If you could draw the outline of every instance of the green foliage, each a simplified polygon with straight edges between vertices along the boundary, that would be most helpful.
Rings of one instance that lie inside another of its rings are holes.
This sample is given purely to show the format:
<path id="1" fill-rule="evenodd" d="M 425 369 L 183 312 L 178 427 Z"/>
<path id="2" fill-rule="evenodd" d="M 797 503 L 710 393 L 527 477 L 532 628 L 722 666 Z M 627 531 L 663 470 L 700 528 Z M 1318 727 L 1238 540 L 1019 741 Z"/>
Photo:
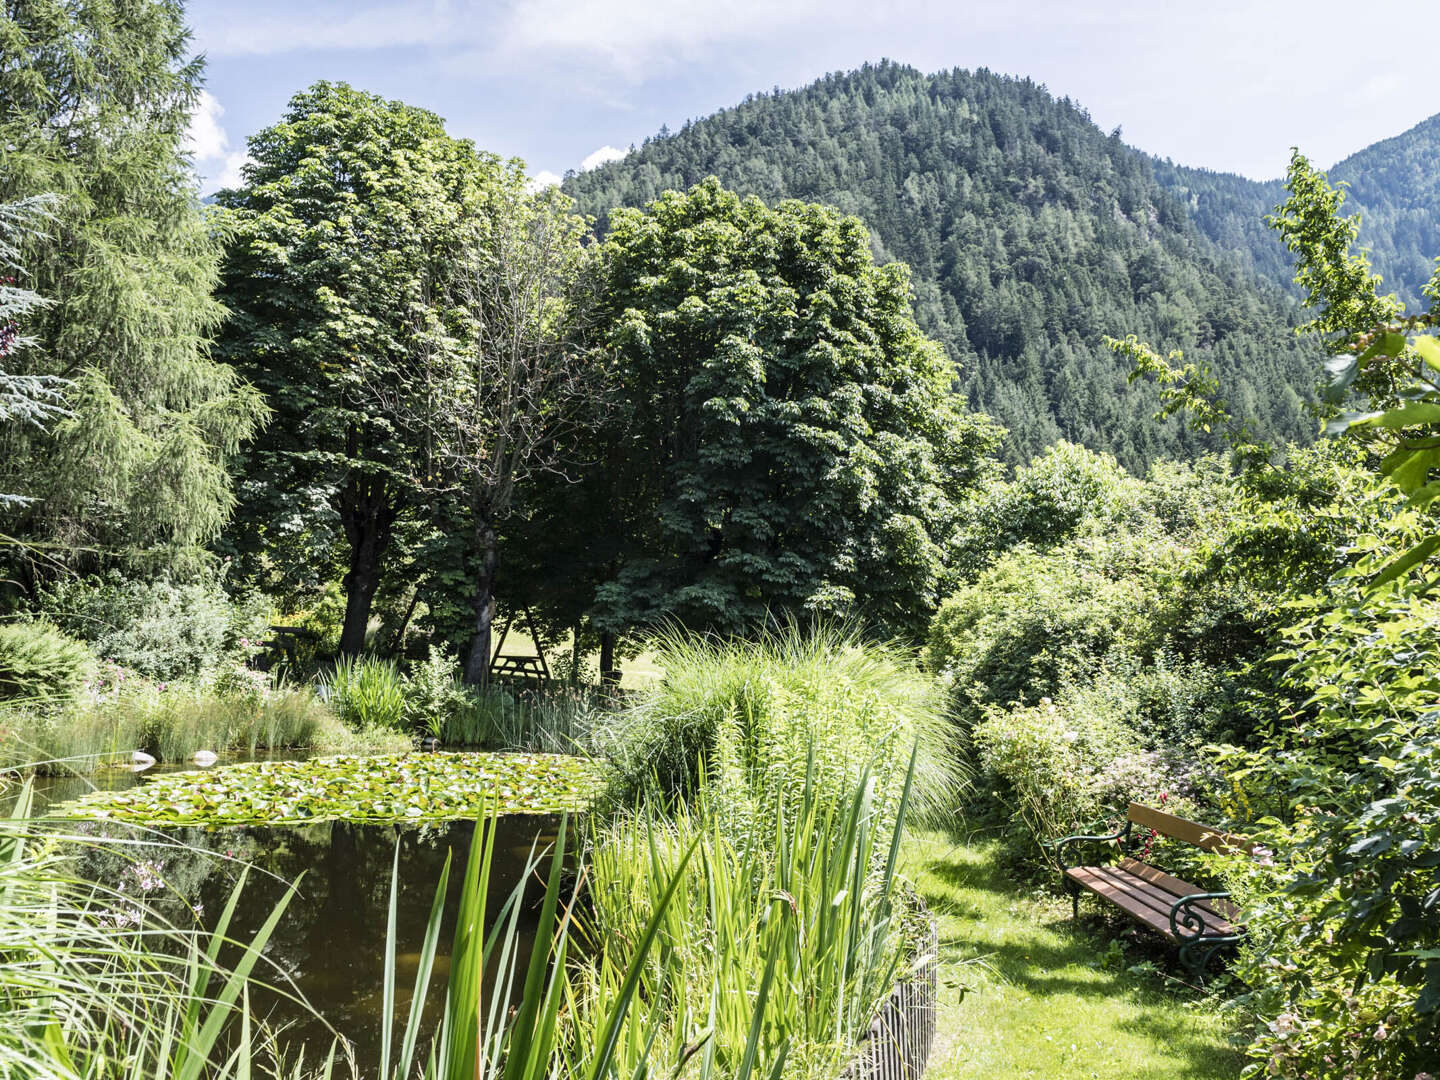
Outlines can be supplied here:
<path id="1" fill-rule="evenodd" d="M 1305 698 L 1305 709 L 1277 726 L 1264 750 L 1248 755 L 1229 748 L 1221 759 L 1234 783 L 1231 812 L 1254 821 L 1274 858 L 1233 869 L 1254 932 L 1242 956 L 1242 972 L 1255 991 L 1259 1011 L 1268 1022 L 1255 1049 L 1258 1070 L 1272 1059 L 1286 1076 L 1322 1077 L 1337 1060 L 1360 1080 L 1411 1075 L 1440 1063 L 1440 860 L 1440 745 L 1434 724 L 1440 708 L 1432 674 L 1440 657 L 1440 605 L 1419 586 L 1394 584 L 1377 593 L 1365 585 L 1372 563 L 1339 574 L 1326 591 L 1297 605 L 1300 621 L 1286 631 L 1286 681 Z M 1391 544 L 1403 544 L 1403 526 L 1391 534 Z"/>
<path id="2" fill-rule="evenodd" d="M 279 594 L 319 590 L 338 564 L 346 569 L 347 612 L 341 648 L 352 655 L 360 650 L 397 526 L 419 499 L 411 480 L 425 447 L 407 436 L 404 373 L 423 356 L 450 357 L 457 349 L 466 311 L 449 290 L 451 271 L 476 213 L 504 171 L 498 159 L 446 134 L 439 116 L 348 87 L 323 82 L 293 97 L 283 120 L 251 137 L 243 187 L 219 194 L 229 228 L 219 298 L 231 311 L 216 352 L 255 382 L 276 410 L 275 420 L 247 452 L 240 490 L 243 506 L 233 537 L 248 572 Z"/>
<path id="3" fill-rule="evenodd" d="M 1317 316 L 1299 330 L 1324 335 L 1332 346 L 1344 347 L 1345 341 L 1357 328 L 1381 325 L 1403 311 L 1403 305 L 1392 296 L 1379 297 L 1380 277 L 1372 273 L 1366 255 L 1350 251 L 1361 228 L 1359 214 L 1344 219 L 1339 215 L 1347 193 L 1330 186 L 1325 175 L 1314 168 L 1303 154 L 1293 151 L 1286 182 L 1289 197 L 1267 221 L 1297 257 L 1295 281 L 1306 292 L 1306 306 L 1319 309 Z"/>
<path id="4" fill-rule="evenodd" d="M 24 241 L 42 235 L 58 200 L 51 195 L 37 195 L 0 205 L 0 280 L 0 431 L 13 424 L 40 428 L 67 414 L 61 392 L 67 381 L 56 376 L 17 374 L 13 372 L 16 361 L 9 359 L 17 352 L 34 344 L 34 337 L 24 332 L 27 321 L 47 302 L 32 290 L 16 284 L 17 274 L 23 282 L 24 267 L 21 261 L 21 246 Z M 13 507 L 27 502 L 26 497 L 0 490 L 0 507 Z"/>
<path id="5" fill-rule="evenodd" d="M 1131 654 L 1148 648 L 1148 614 L 1156 602 L 1156 587 L 1142 575 L 1112 576 L 1107 565 L 1109 552 L 1102 542 L 1094 540 L 1043 553 L 1023 546 L 1006 554 L 974 581 L 947 598 L 933 619 L 925 651 L 926 667 L 950 681 L 961 719 L 974 720 L 979 706 L 1055 697 L 1063 686 L 1088 679 L 1098 672 L 1110 653 Z"/>
<path id="6" fill-rule="evenodd" d="M 242 662 L 254 653 L 266 631 L 270 607 L 262 596 L 231 598 L 220 575 L 205 574 L 191 579 L 161 578 L 146 580 L 111 571 L 100 577 L 59 579 L 42 594 L 39 605 L 62 629 L 88 643 L 99 657 L 151 679 L 167 682 L 195 678 L 212 678 Z"/>
<path id="7" fill-rule="evenodd" d="M 1064 835 L 1093 831 L 1123 816 L 1129 802 L 1138 801 L 1183 813 L 1182 800 L 1195 792 L 1186 745 L 1168 740 L 1164 731 L 1149 726 L 1133 699 L 1134 688 L 1110 676 L 1088 692 L 1071 689 L 1060 703 L 1044 697 L 1034 705 L 988 706 L 970 733 L 984 784 L 1026 845 L 1023 855 L 1038 864 L 1050 865 L 1045 846 Z"/>
<path id="8" fill-rule="evenodd" d="M 63 819 L 108 820 L 154 825 L 292 824 L 329 820 L 372 822 L 429 822 L 475 818 L 479 812 L 548 814 L 586 809 L 605 785 L 605 771 L 596 763 L 575 756 L 433 752 L 314 758 L 304 761 L 266 761 L 218 767 L 202 774 L 178 773 L 157 777 L 141 787 L 117 791 L 96 791 L 50 811 Z"/>
<path id="9" fill-rule="evenodd" d="M 599 829 L 589 852 L 589 888 L 594 910 L 585 926 L 600 952 L 584 975 L 580 1030 L 619 997 L 630 945 L 657 916 L 664 948 L 657 962 L 643 967 L 635 1013 L 618 1041 L 618 1075 L 733 1076 L 755 1069 L 773 1077 L 834 1077 L 873 1015 L 876 1004 L 909 967 L 907 896 L 898 875 L 897 853 L 902 825 L 863 770 L 851 777 L 825 777 L 816 769 L 790 794 L 781 783 L 768 788 L 752 828 L 740 829 L 703 789 L 693 803 L 667 818 L 652 808 Z M 592 1053 L 583 1037 L 574 1044 L 583 1061 Z M 674 899 L 665 903 L 671 885 L 678 886 Z"/>
<path id="10" fill-rule="evenodd" d="M 811 777 L 821 793 L 844 790 L 867 769 L 887 806 L 893 807 L 914 748 L 920 746 L 914 780 L 916 806 L 923 810 L 950 808 L 963 775 L 951 747 L 943 700 L 935 681 L 915 668 L 913 657 L 896 647 L 865 642 L 855 632 L 832 625 L 805 630 L 790 626 L 745 642 L 673 634 L 656 643 L 656 663 L 665 676 L 633 709 L 619 715 L 605 743 L 622 776 L 633 787 L 672 793 L 697 793 L 706 777 L 716 807 L 742 815 L 764 811 L 778 790 L 796 798 Z"/>
<path id="11" fill-rule="evenodd" d="M 1440 148 L 1440 116 L 1433 116 L 1400 135 L 1374 144 L 1337 163 L 1328 173 L 1346 192 L 1348 205 L 1359 209 L 1358 241 L 1389 285 L 1406 305 L 1418 304 L 1433 273 L 1435 253 L 1440 250 L 1440 183 L 1433 165 Z M 1184 167 L 1156 160 L 1153 167 L 1162 185 L 1186 206 L 1196 227 L 1235 259 L 1276 282 L 1288 282 L 1294 274 L 1294 262 L 1267 224 L 1266 215 L 1286 197 L 1284 180 L 1258 182 L 1234 175 Z"/>
<path id="12" fill-rule="evenodd" d="M 949 390 L 954 375 L 940 348 L 921 334 L 910 313 L 908 276 L 901 266 L 876 267 L 862 223 L 826 207 L 786 201 L 773 209 L 723 190 L 712 178 L 683 194 L 671 191 L 643 209 L 616 211 L 599 259 L 596 310 L 602 347 L 613 355 L 618 412 L 603 478 L 621 511 L 619 572 L 599 590 L 593 620 L 603 630 L 622 631 L 672 618 L 692 628 L 732 632 L 761 624 L 769 615 L 855 614 L 895 632 L 922 627 L 943 569 L 943 543 L 957 524 L 958 500 L 986 475 L 997 432 L 988 419 L 967 413 Z"/>
<path id="13" fill-rule="evenodd" d="M 341 657 L 321 681 L 322 694 L 346 724 L 356 731 L 385 730 L 400 730 L 405 723 L 407 711 L 406 689 L 396 661 L 366 655 L 354 657 Z"/>
<path id="14" fill-rule="evenodd" d="M 78 694 L 95 664 L 95 657 L 83 644 L 65 635 L 47 621 L 0 624 L 0 700 L 17 699 L 21 702 L 41 705 L 68 699 Z"/>
<path id="15" fill-rule="evenodd" d="M 623 160 L 577 174 L 564 184 L 584 212 L 597 215 L 601 229 L 615 229 L 614 206 L 643 206 L 668 189 L 683 190 L 714 174 L 726 186 L 772 203 L 791 197 L 830 204 L 867 222 L 878 262 L 903 259 L 913 273 L 916 321 L 958 363 L 960 388 L 974 407 L 996 418 L 1010 433 L 1003 452 L 1010 463 L 1021 463 L 1061 437 L 1107 452 L 1136 473 L 1160 457 L 1187 457 L 1224 447 L 1218 435 L 1187 430 L 1178 421 L 1156 422 L 1152 390 L 1126 386 L 1101 338 L 1131 332 L 1168 350 L 1178 348 L 1215 370 L 1224 396 L 1256 419 L 1259 436 L 1309 441 L 1313 433 L 1302 405 L 1311 395 L 1317 351 L 1288 333 L 1296 304 L 1280 288 L 1237 267 L 1228 236 L 1213 246 L 1194 229 L 1185 205 L 1156 183 L 1156 162 L 1099 129 L 1080 106 L 1029 80 L 953 69 L 931 75 L 886 62 L 824 78 L 799 90 L 757 96 L 646 144 Z M 1257 222 L 1274 199 L 1251 210 Z"/>
<path id="16" fill-rule="evenodd" d="M 0 203 L 53 192 L 63 197 L 63 210 L 46 222 L 45 235 L 24 243 L 22 259 L 31 289 L 52 301 L 27 320 L 37 346 L 7 358 L 7 371 L 26 377 L 62 380 L 66 416 L 49 429 L 9 424 L 0 433 L 0 489 L 32 501 L 7 515 L 5 532 L 24 542 L 49 544 L 47 557 L 91 568 L 115 556 L 143 558 L 148 567 L 193 561 L 222 528 L 233 505 L 229 468 L 240 445 L 254 433 L 267 411 L 254 390 L 209 354 L 208 341 L 225 311 L 214 297 L 221 235 L 198 205 L 184 137 L 201 89 L 201 64 L 190 56 L 182 6 L 172 0 L 127 0 L 97 5 L 42 1 L 8 6 L 0 17 L 0 102 Z"/>
<path id="17" fill-rule="evenodd" d="M 952 559 L 954 573 L 970 580 L 1001 553 L 1026 543 L 1043 549 L 1063 544 L 1078 532 L 1133 527 L 1139 518 L 1146 495 L 1143 483 L 1126 472 L 1110 457 L 1062 440 L 1016 471 L 1013 481 L 988 485 L 971 500 Z"/>
<path id="18" fill-rule="evenodd" d="M 411 741 L 398 733 L 381 731 L 353 732 L 308 688 L 266 688 L 263 675 L 257 681 L 241 675 L 208 685 L 168 684 L 162 689 L 116 667 L 102 664 L 86 695 L 59 707 L 37 708 L 34 703 L 17 703 L 0 710 L 0 765 L 26 768 L 42 774 L 63 775 L 95 773 L 110 767 L 128 768 L 133 750 L 144 750 L 166 763 L 188 762 L 197 751 L 255 753 L 297 748 L 322 753 L 396 752 L 408 748 Z"/>

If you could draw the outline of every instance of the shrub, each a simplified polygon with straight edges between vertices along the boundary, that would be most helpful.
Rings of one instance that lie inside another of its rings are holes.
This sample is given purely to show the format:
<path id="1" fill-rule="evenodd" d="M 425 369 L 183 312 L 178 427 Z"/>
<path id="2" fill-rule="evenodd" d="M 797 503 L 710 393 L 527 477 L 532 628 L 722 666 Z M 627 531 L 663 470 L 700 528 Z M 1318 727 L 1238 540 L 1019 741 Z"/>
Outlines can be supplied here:
<path id="1" fill-rule="evenodd" d="M 94 657 L 84 645 L 65 635 L 45 620 L 34 622 L 0 624 L 0 701 L 5 699 L 41 703 L 67 699 L 78 693 L 94 667 Z"/>
<path id="2" fill-rule="evenodd" d="M 244 660 L 266 631 L 269 604 L 259 596 L 237 601 L 226 594 L 220 575 L 183 582 L 164 579 L 145 581 L 127 579 L 113 571 L 103 578 L 60 581 L 41 598 L 47 613 L 62 629 L 90 643 L 97 655 L 156 680 L 169 682 L 209 674 Z"/>
<path id="3" fill-rule="evenodd" d="M 1007 811 L 1020 836 L 1026 839 L 1029 856 L 1044 862 L 1044 844 L 1071 833 L 1092 831 L 1122 816 L 1129 801 L 1176 804 L 1192 791 L 1186 769 L 1165 752 L 1147 749 L 1133 728 L 1103 710 L 1094 711 L 1078 704 L 1060 705 L 1045 699 L 1035 705 L 1006 709 L 990 706 L 971 734 L 987 792 Z"/>
<path id="4" fill-rule="evenodd" d="M 1093 676 L 1111 653 L 1136 653 L 1149 646 L 1141 613 L 1154 602 L 1155 588 L 1142 575 L 1116 577 L 1104 572 L 1108 550 L 1100 545 L 1046 554 L 1023 547 L 1007 554 L 975 581 L 946 599 L 932 621 L 924 654 L 925 667 L 950 681 L 959 718 L 966 724 L 973 722 L 984 705 L 1038 700 L 1042 696 L 1055 697 L 1064 685 Z"/>
<path id="5" fill-rule="evenodd" d="M 991 563 L 997 555 L 1023 545 L 1044 549 L 1063 543 L 1083 530 L 1100 525 L 1112 526 L 1139 516 L 1144 498 L 1143 483 L 1129 474 L 1109 455 L 1098 454 L 1082 446 L 1062 441 L 1050 447 L 1032 462 L 1018 470 L 1014 481 L 990 486 L 970 505 L 968 519 L 957 542 L 955 560 L 968 578 Z"/>
<path id="6" fill-rule="evenodd" d="M 340 658 L 321 683 L 322 693 L 344 722 L 354 730 L 363 731 L 374 729 L 400 730 L 404 727 L 406 704 L 403 682 L 395 661 L 370 656 Z"/>
<path id="7" fill-rule="evenodd" d="M 447 743 L 456 742 L 478 744 L 483 740 L 477 737 L 483 729 L 483 723 L 476 723 L 477 704 L 476 695 L 468 691 L 461 681 L 458 664 L 441 647 L 431 644 L 426 660 L 415 665 L 404 680 L 403 690 L 405 719 L 412 728 L 425 731 Z M 462 732 L 471 738 L 457 738 Z"/>
<path id="8" fill-rule="evenodd" d="M 1440 685 L 1440 603 L 1422 581 L 1369 589 L 1365 583 L 1384 561 L 1416 539 L 1402 521 L 1381 538 L 1368 537 L 1364 546 L 1376 548 L 1374 562 L 1337 576 L 1325 593 L 1296 606 L 1305 619 L 1287 631 L 1285 680 L 1308 707 L 1274 726 L 1266 746 L 1252 752 L 1229 748 L 1220 759 L 1234 785 L 1229 804 L 1234 818 L 1259 834 L 1274 856 L 1234 867 L 1234 889 L 1244 900 L 1251 933 L 1241 953 L 1239 971 L 1253 990 L 1252 1004 L 1266 1023 L 1253 1050 L 1256 1071 L 1308 1079 L 1342 1074 L 1361 1080 L 1388 1080 L 1440 1068 Z"/>

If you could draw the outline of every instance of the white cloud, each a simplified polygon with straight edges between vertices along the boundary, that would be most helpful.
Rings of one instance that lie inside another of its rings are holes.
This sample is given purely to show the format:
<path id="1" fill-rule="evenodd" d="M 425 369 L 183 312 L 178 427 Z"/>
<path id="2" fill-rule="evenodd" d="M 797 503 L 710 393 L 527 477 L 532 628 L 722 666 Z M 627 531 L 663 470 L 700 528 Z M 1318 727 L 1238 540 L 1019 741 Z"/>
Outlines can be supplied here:
<path id="1" fill-rule="evenodd" d="M 503 33 L 501 53 L 551 52 L 598 55 L 622 72 L 638 77 L 646 67 L 663 62 L 672 62 L 703 47 L 729 41 L 769 37 L 784 28 L 808 24 L 831 25 L 851 19 L 867 8 L 854 0 L 787 0 L 729 0 L 718 5 L 678 3 L 673 0 L 518 0 Z"/>
<path id="2" fill-rule="evenodd" d="M 532 192 L 538 192 L 548 187 L 560 185 L 563 178 L 554 172 L 547 170 L 541 170 L 527 180 L 527 189 Z"/>
<path id="3" fill-rule="evenodd" d="M 609 162 L 623 159 L 628 152 L 609 145 L 604 145 L 593 151 L 582 160 L 580 167 L 581 171 L 587 171 Z"/>
<path id="4" fill-rule="evenodd" d="M 186 148 L 191 154 L 203 190 L 207 193 L 221 188 L 236 187 L 243 183 L 241 167 L 250 160 L 245 150 L 233 147 L 221 121 L 224 110 L 216 98 L 203 89 L 186 133 Z"/>
<path id="5" fill-rule="evenodd" d="M 229 148 L 228 136 L 219 121 L 225 111 L 216 98 L 207 91 L 202 89 L 196 111 L 192 114 L 186 136 L 187 148 L 198 161 L 223 157 Z"/>
<path id="6" fill-rule="evenodd" d="M 252 163 L 250 156 L 245 151 L 235 151 L 226 155 L 215 181 L 215 188 L 236 188 L 244 185 L 244 178 L 241 170 L 244 165 Z"/>

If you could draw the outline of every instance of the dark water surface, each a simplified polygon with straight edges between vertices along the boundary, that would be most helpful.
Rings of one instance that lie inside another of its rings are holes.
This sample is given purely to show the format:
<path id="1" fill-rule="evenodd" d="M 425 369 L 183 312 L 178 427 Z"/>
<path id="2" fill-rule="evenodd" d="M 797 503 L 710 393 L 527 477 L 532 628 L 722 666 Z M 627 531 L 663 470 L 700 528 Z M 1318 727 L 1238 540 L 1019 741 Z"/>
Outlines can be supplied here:
<path id="1" fill-rule="evenodd" d="M 248 942 L 295 882 L 299 885 L 267 946 L 257 978 L 284 992 L 263 992 L 253 999 L 257 1012 L 289 1027 L 287 1041 L 293 1048 L 304 1042 L 307 1060 L 323 1059 L 337 1033 L 353 1044 L 362 1075 L 374 1076 L 378 1065 L 389 894 L 398 843 L 396 1040 L 403 1031 L 427 922 L 447 854 L 452 857 L 444 920 L 426 1008 L 427 1036 L 442 1009 L 459 894 L 476 827 L 472 821 L 418 826 L 360 825 L 344 822 L 322 822 L 303 826 L 202 828 L 178 827 L 144 831 L 108 823 L 70 826 L 74 831 L 153 841 L 155 846 L 97 845 L 81 856 L 81 872 L 90 879 L 144 898 L 177 924 L 213 928 L 244 873 L 246 880 L 228 936 Z M 558 816 L 509 815 L 497 822 L 486 918 L 492 924 L 531 864 L 532 852 L 543 854 L 555 840 Z M 97 787 L 127 787 L 168 770 L 158 767 L 142 774 L 111 772 L 85 778 L 38 778 L 37 801 L 52 805 Z M 526 900 L 519 919 L 519 972 L 528 963 L 547 863 L 526 882 Z"/>

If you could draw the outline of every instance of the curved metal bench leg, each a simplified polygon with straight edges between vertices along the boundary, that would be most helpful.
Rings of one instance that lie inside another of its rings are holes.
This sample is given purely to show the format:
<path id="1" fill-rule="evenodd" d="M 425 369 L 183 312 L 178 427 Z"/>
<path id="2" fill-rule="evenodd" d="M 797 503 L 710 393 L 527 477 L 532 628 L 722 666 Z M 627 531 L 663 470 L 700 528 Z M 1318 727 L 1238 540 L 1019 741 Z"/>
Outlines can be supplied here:
<path id="1" fill-rule="evenodd" d="M 1203 985 L 1206 977 L 1206 971 L 1213 956 L 1220 950 L 1238 941 L 1238 937 L 1201 938 L 1184 943 L 1179 950 L 1179 958 L 1186 968 L 1190 970 L 1199 984 Z"/>

